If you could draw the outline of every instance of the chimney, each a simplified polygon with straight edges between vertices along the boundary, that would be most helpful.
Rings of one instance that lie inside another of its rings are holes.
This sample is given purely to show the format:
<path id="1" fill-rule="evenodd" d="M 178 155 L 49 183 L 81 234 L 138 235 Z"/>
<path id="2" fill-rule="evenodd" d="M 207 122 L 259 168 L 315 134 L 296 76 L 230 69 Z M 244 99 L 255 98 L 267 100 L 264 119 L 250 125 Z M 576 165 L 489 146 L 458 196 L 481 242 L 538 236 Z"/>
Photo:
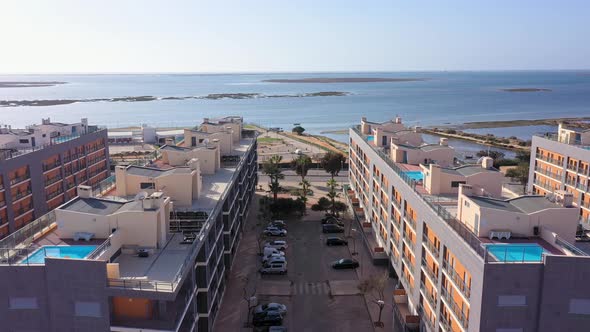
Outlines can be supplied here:
<path id="1" fill-rule="evenodd" d="M 402 122 L 402 118 L 398 116 L 396 116 L 395 121 L 396 124 L 401 124 Z"/>
<path id="2" fill-rule="evenodd" d="M 50 119 L 49 117 L 46 119 L 42 119 L 42 125 L 46 125 L 50 124 Z"/>
<path id="3" fill-rule="evenodd" d="M 143 209 L 146 210 L 155 210 L 159 209 L 162 203 L 163 199 L 163 192 L 155 192 L 150 195 L 143 200 Z"/>
<path id="4" fill-rule="evenodd" d="M 493 159 L 490 157 L 483 157 L 482 160 L 482 168 L 487 169 L 491 169 L 493 166 Z"/>
<path id="5" fill-rule="evenodd" d="M 444 138 L 440 138 L 439 143 L 442 146 L 448 146 L 448 139 L 443 137 Z"/>
<path id="6" fill-rule="evenodd" d="M 92 188 L 91 186 L 83 185 L 79 185 L 77 188 L 77 195 L 81 198 L 90 198 L 92 193 Z"/>

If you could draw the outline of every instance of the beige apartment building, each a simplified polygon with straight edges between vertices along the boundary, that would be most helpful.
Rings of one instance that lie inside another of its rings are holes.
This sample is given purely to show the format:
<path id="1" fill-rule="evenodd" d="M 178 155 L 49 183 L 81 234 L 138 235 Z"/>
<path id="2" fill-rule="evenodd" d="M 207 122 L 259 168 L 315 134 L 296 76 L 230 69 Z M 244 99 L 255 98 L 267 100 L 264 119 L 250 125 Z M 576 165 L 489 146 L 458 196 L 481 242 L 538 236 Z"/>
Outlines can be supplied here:
<path id="1" fill-rule="evenodd" d="M 371 135 L 395 124 L 397 131 L 389 129 L 381 132 L 400 132 L 401 119 L 381 124 L 362 120 L 361 125 L 350 130 L 350 186 L 347 191 L 348 199 L 375 264 L 387 264 L 393 273 L 399 277 L 399 288 L 392 293 L 396 331 L 486 331 L 499 332 L 558 331 L 587 331 L 590 318 L 590 292 L 582 276 L 590 274 L 590 256 L 572 244 L 578 222 L 579 209 L 573 205 L 573 194 L 564 191 L 550 197 L 532 195 L 509 199 L 501 197 L 501 176 L 487 158 L 474 165 L 457 164 L 451 157 L 422 158 L 412 163 L 410 158 L 395 161 L 391 153 L 397 144 L 392 144 L 390 138 L 377 140 Z"/>
<path id="2" fill-rule="evenodd" d="M 239 140 L 232 143 L 232 151 L 223 154 L 218 145 L 201 144 L 191 148 L 168 146 L 163 148 L 161 158 L 146 166 L 117 166 L 115 173 L 115 188 L 97 197 L 91 186 L 77 186 L 77 197 L 70 199 L 53 211 L 40 217 L 0 241 L 0 292 L 5 300 L 0 302 L 3 331 L 83 331 L 144 332 L 148 331 L 169 332 L 211 331 L 225 290 L 228 274 L 232 266 L 258 180 L 256 134 L 240 127 Z"/>
<path id="3" fill-rule="evenodd" d="M 581 222 L 586 228 L 590 228 L 590 130 L 579 130 L 568 128 L 563 125 L 559 125 L 558 132 L 554 134 L 538 135 L 533 136 L 531 150 L 531 159 L 528 186 L 528 191 L 535 194 L 548 195 L 560 190 L 566 191 L 572 194 L 574 205 L 580 207 L 580 214 Z"/>

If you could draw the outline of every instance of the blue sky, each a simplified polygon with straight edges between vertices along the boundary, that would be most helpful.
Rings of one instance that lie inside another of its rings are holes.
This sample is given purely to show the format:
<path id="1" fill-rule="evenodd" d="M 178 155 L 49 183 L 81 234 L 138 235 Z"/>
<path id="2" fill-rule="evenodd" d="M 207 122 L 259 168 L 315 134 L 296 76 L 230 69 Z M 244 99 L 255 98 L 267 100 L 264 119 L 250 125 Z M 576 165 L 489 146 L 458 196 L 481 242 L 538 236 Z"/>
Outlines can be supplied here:
<path id="1" fill-rule="evenodd" d="M 590 1 L 498 0 L 494 1 L 412 0 L 367 1 L 299 0 L 186 1 L 116 0 L 89 1 L 69 0 L 1 0 L 0 5 L 0 73 L 95 72 L 264 72 L 452 70 L 590 69 Z"/>

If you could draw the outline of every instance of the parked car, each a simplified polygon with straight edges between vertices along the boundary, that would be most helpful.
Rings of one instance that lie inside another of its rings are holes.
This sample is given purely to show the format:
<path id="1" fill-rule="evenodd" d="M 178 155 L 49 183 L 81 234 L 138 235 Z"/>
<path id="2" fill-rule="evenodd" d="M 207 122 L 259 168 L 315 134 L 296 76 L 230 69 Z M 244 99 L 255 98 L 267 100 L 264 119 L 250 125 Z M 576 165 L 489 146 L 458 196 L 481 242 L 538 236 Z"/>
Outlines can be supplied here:
<path id="1" fill-rule="evenodd" d="M 283 252 L 278 249 L 271 247 L 264 247 L 263 251 L 263 255 L 261 256 L 265 257 L 274 254 L 280 254 L 284 255 L 284 252 Z"/>
<path id="2" fill-rule="evenodd" d="M 274 227 L 281 229 L 286 229 L 286 225 L 283 223 L 268 222 L 270 223 L 267 226 L 267 228 Z"/>
<path id="3" fill-rule="evenodd" d="M 277 312 L 283 316 L 287 314 L 287 309 L 286 305 L 278 303 L 270 302 L 272 303 L 265 304 L 261 304 L 257 306 L 253 309 L 253 314 L 255 317 L 267 314 L 269 312 Z"/>
<path id="4" fill-rule="evenodd" d="M 285 258 L 284 253 L 280 252 L 280 254 L 276 253 L 271 254 L 267 256 L 263 256 L 262 258 L 262 262 L 263 264 L 273 260 L 275 258 Z"/>
<path id="5" fill-rule="evenodd" d="M 278 250 L 282 250 L 284 251 L 288 246 L 285 240 L 274 240 L 272 241 L 266 242 L 264 245 L 264 247 L 274 248 Z"/>
<path id="6" fill-rule="evenodd" d="M 283 318 L 281 314 L 277 312 L 268 312 L 268 313 L 258 316 L 254 316 L 253 321 L 253 325 L 256 326 L 272 326 L 281 325 L 283 321 Z"/>
<path id="7" fill-rule="evenodd" d="M 269 326 L 268 332 L 287 332 L 287 328 L 283 326 L 271 326 L 270 328 Z"/>
<path id="8" fill-rule="evenodd" d="M 281 229 L 277 227 L 271 226 L 269 227 L 267 227 L 263 232 L 263 234 L 270 236 L 279 236 L 283 237 L 286 236 L 287 232 L 285 229 Z"/>
<path id="9" fill-rule="evenodd" d="M 286 225 L 285 221 L 281 220 L 274 220 L 269 223 L 271 224 L 278 227 L 283 226 L 281 227 L 286 227 Z"/>
<path id="10" fill-rule="evenodd" d="M 330 246 L 335 245 L 347 245 L 348 243 L 347 241 L 341 238 L 337 237 L 328 237 L 326 240 L 326 245 Z"/>
<path id="11" fill-rule="evenodd" d="M 331 225 L 329 224 L 337 225 L 343 227 L 344 227 L 344 223 L 338 219 L 334 218 L 330 218 L 324 221 L 322 221 L 323 226 L 324 225 Z"/>
<path id="12" fill-rule="evenodd" d="M 359 267 L 359 263 L 355 260 L 351 259 L 341 259 L 332 263 L 332 267 L 335 269 L 353 269 Z"/>
<path id="13" fill-rule="evenodd" d="M 344 227 L 332 224 L 328 224 L 326 225 L 322 225 L 322 232 L 325 233 L 344 233 Z"/>
<path id="14" fill-rule="evenodd" d="M 281 263 L 274 263 L 267 266 L 262 267 L 259 271 L 261 274 L 286 274 L 287 272 L 287 264 L 288 263 L 285 262 Z"/>
<path id="15" fill-rule="evenodd" d="M 277 263 L 286 263 L 286 258 L 283 256 L 271 256 L 265 263 L 264 261 L 264 266 L 270 266 Z"/>
<path id="16" fill-rule="evenodd" d="M 332 221 L 342 222 L 340 218 L 333 216 L 329 215 L 331 216 L 327 216 L 321 219 L 322 223 L 326 223 L 326 222 L 330 221 L 334 220 Z"/>

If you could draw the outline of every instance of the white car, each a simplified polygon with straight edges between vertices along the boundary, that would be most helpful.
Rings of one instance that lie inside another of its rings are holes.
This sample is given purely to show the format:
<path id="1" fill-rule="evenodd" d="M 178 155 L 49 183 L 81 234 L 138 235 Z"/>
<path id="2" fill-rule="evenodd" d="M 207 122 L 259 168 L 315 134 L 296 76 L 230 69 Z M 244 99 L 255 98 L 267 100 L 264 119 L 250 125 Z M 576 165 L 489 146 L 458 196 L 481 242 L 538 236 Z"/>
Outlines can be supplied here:
<path id="1" fill-rule="evenodd" d="M 283 263 L 274 263 L 263 267 L 258 271 L 262 274 L 286 274 L 287 272 L 287 263 L 285 262 Z"/>
<path id="2" fill-rule="evenodd" d="M 284 251 L 288 246 L 286 242 L 287 241 L 281 240 L 273 240 L 275 241 L 271 241 L 264 244 L 264 247 L 275 248 L 275 249 Z"/>
<path id="3" fill-rule="evenodd" d="M 268 261 L 274 259 L 272 258 L 277 258 L 284 257 L 284 253 L 279 251 L 279 253 L 275 253 L 262 257 L 262 262 L 265 263 Z"/>
<path id="4" fill-rule="evenodd" d="M 264 264 L 265 267 L 275 264 L 280 263 L 285 263 L 287 262 L 285 257 L 283 256 L 271 256 Z"/>
<path id="5" fill-rule="evenodd" d="M 267 227 L 263 232 L 263 234 L 270 236 L 279 236 L 283 237 L 287 235 L 287 231 L 285 229 L 281 229 L 277 227 L 271 226 L 269 227 Z"/>

